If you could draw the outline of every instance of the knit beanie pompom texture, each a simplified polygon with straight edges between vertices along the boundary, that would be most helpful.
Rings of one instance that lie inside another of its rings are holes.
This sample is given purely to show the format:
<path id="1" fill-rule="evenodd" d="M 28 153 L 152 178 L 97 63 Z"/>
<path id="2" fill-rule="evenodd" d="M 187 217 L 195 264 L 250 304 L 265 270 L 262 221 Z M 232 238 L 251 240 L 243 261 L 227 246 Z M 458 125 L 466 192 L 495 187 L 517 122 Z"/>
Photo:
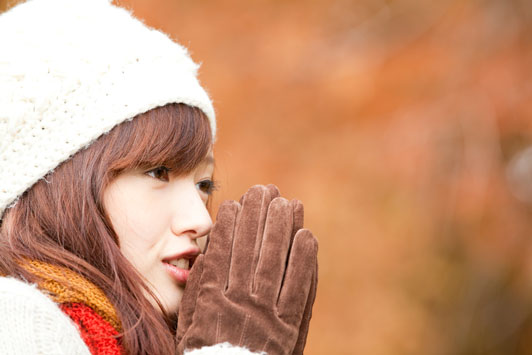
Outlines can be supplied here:
<path id="1" fill-rule="evenodd" d="M 32 185 L 74 154 L 120 123 L 156 107 L 172 103 L 183 103 L 201 109 L 209 119 L 213 135 L 216 131 L 215 116 L 211 100 L 196 78 L 198 65 L 193 62 L 184 48 L 159 31 L 147 27 L 124 9 L 114 6 L 107 0 L 30 0 L 0 15 L 0 216 Z"/>

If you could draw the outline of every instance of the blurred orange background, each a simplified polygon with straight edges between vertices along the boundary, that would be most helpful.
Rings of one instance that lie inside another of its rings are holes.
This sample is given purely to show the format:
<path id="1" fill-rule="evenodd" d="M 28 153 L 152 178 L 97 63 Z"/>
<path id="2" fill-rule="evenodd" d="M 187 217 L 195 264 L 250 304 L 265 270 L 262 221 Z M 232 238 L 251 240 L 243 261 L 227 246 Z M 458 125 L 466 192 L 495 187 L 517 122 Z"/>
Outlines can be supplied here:
<path id="1" fill-rule="evenodd" d="M 532 198 L 532 122 L 532 2 L 525 0 L 446 0 L 432 1 L 398 0 L 273 0 L 239 1 L 120 0 L 115 2 L 132 10 L 136 16 L 188 47 L 194 60 L 202 63 L 200 79 L 215 102 L 219 127 L 215 152 L 220 189 L 215 196 L 215 205 L 224 199 L 237 199 L 250 185 L 276 183 L 284 196 L 304 201 L 306 226 L 319 238 L 319 286 L 306 351 L 310 355 L 325 354 L 532 354 L 532 246 L 531 234 Z M 0 11 L 16 2 L 1 0 Z"/>

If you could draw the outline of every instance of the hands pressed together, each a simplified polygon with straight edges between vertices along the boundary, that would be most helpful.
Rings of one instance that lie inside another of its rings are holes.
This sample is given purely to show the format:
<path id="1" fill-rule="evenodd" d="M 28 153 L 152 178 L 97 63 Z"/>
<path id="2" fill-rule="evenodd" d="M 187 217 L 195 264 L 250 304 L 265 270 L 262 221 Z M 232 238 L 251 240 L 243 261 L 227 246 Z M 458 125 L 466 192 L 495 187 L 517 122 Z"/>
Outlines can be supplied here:
<path id="1" fill-rule="evenodd" d="M 273 185 L 264 186 L 258 185 L 249 189 L 239 202 L 226 200 L 220 207 L 216 221 L 210 234 L 206 253 L 198 257 L 191 271 L 180 307 L 177 333 L 178 353 L 182 354 L 185 349 L 194 349 L 225 342 L 257 352 L 263 351 L 269 354 L 303 354 L 317 286 L 317 241 L 309 230 L 303 229 L 304 212 L 302 202 L 295 200 L 289 201 L 281 197 L 278 189 Z"/>

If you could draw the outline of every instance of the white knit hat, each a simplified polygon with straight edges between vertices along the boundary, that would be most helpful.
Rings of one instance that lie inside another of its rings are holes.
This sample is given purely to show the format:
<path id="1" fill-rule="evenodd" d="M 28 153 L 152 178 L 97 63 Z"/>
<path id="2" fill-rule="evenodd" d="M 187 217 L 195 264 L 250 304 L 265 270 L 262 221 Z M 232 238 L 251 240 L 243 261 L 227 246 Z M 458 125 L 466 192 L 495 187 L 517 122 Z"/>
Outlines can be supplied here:
<path id="1" fill-rule="evenodd" d="M 198 66 L 190 58 L 186 49 L 172 41 L 165 34 L 147 27 L 125 10 L 111 5 L 108 0 L 33 0 L 17 6 L 0 16 L 0 217 L 25 191 L 64 161 L 118 124 L 139 114 L 169 103 L 183 103 L 201 109 L 209 119 L 214 137 L 216 128 L 214 111 L 209 97 L 196 78 Z"/>

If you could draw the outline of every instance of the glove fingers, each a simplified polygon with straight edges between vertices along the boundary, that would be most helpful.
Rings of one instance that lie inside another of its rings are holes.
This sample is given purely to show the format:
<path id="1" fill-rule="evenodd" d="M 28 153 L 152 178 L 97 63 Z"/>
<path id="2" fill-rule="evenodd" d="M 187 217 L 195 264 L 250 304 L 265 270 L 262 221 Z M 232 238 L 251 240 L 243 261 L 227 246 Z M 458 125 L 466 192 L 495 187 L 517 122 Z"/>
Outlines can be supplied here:
<path id="1" fill-rule="evenodd" d="M 200 281 L 203 269 L 203 255 L 199 255 L 196 259 L 189 275 L 184 293 L 180 303 L 178 312 L 177 341 L 179 343 L 192 322 L 192 319 L 196 305 L 196 302 L 199 291 Z"/>
<path id="2" fill-rule="evenodd" d="M 316 270 L 313 275 L 312 282 L 302 318 L 297 341 L 293 351 L 291 355 L 302 355 L 306 342 L 310 321 L 312 314 L 312 309 L 316 294 L 317 280 L 317 264 L 316 266 Z M 298 231 L 303 228 L 304 222 L 304 208 L 302 202 L 298 200 L 291 200 L 290 203 L 293 209 L 294 217 L 292 236 L 292 241 Z"/>
<path id="3" fill-rule="evenodd" d="M 202 283 L 210 283 L 223 292 L 227 285 L 231 259 L 231 251 L 235 229 L 236 222 L 240 209 L 240 205 L 234 201 L 224 201 L 221 205 L 218 212 L 217 218 L 209 237 L 209 245 L 205 254 L 204 265 L 204 274 L 202 277 Z"/>
<path id="4" fill-rule="evenodd" d="M 278 316 L 290 325 L 299 327 L 305 308 L 312 284 L 317 262 L 317 241 L 309 230 L 303 229 L 296 233 L 289 258 L 288 264 L 283 285 L 278 302 Z"/>
<path id="5" fill-rule="evenodd" d="M 292 239 L 293 241 L 293 239 L 298 230 L 303 228 L 304 222 L 304 208 L 302 202 L 298 200 L 295 199 L 290 201 L 290 204 L 293 210 L 293 218 Z"/>
<path id="6" fill-rule="evenodd" d="M 313 276 L 312 283 L 305 307 L 299 330 L 299 335 L 296 344 L 292 353 L 294 355 L 302 355 L 305 346 L 309 328 L 309 324 L 312 316 L 312 308 L 315 300 L 317 287 L 318 271 L 318 266 L 316 263 L 316 268 Z"/>
<path id="7" fill-rule="evenodd" d="M 284 274 L 287 257 L 291 242 L 293 221 L 293 210 L 291 204 L 285 199 L 280 197 L 273 200 L 269 206 L 257 268 L 254 278 L 254 284 L 253 293 L 266 302 L 272 305 L 276 305 Z"/>
<path id="8" fill-rule="evenodd" d="M 271 184 L 269 184 L 265 186 L 268 191 L 269 191 L 271 199 L 273 200 L 275 198 L 280 196 L 280 192 L 276 185 Z M 244 195 L 240 198 L 239 203 L 242 205 L 245 195 Z"/>
<path id="9" fill-rule="evenodd" d="M 242 208 L 237 223 L 232 246 L 231 264 L 229 274 L 229 281 L 227 294 L 238 297 L 241 293 L 249 295 L 251 284 L 253 266 L 257 259 L 259 250 L 267 212 L 271 199 L 269 191 L 265 186 L 257 185 L 252 187 L 247 191 L 242 200 Z"/>
<path id="10" fill-rule="evenodd" d="M 270 194 L 270 197 L 272 200 L 276 198 L 276 197 L 280 197 L 280 192 L 276 185 L 270 184 L 269 184 L 265 186 L 268 190 Z"/>

